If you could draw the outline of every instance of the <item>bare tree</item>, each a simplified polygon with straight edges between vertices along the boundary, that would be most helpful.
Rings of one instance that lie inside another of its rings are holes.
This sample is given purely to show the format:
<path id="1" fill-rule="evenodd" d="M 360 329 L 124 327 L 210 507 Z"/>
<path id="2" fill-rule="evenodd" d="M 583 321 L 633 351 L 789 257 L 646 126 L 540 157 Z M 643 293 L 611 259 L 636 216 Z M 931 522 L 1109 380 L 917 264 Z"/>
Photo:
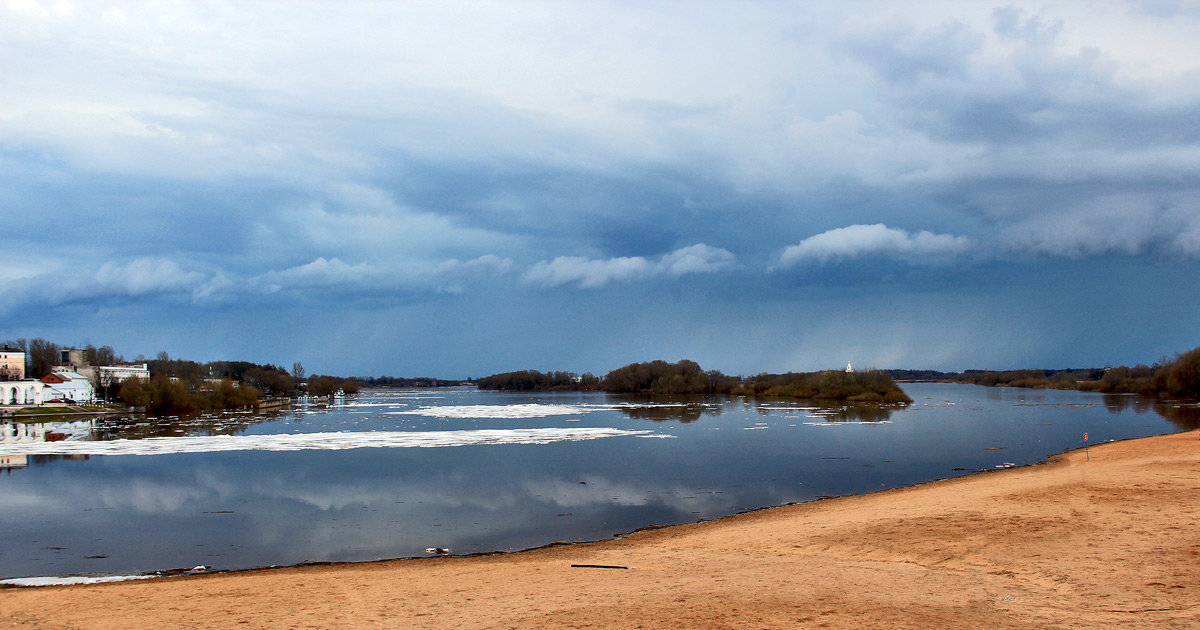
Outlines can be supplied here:
<path id="1" fill-rule="evenodd" d="M 30 339 L 27 357 L 27 376 L 33 378 L 39 378 L 51 372 L 53 366 L 58 363 L 60 346 L 52 342 L 40 338 Z"/>

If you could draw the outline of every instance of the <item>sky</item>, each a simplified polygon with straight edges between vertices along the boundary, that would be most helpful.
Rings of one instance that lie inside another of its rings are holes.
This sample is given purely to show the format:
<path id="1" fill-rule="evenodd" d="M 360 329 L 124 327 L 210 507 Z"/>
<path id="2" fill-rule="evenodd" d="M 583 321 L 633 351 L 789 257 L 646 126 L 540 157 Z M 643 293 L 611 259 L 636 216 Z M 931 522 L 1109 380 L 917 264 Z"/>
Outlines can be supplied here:
<path id="1" fill-rule="evenodd" d="M 304 365 L 310 374 L 466 377 L 523 369 L 603 373 L 632 361 L 687 359 L 730 374 L 864 367 L 955 370 L 1148 364 L 1200 345 L 1200 1 L 1109 2 L 364 2 L 173 1 L 141 2 L 0 0 L 0 339 L 43 337 L 64 345 L 111 345 L 122 354 Z"/>

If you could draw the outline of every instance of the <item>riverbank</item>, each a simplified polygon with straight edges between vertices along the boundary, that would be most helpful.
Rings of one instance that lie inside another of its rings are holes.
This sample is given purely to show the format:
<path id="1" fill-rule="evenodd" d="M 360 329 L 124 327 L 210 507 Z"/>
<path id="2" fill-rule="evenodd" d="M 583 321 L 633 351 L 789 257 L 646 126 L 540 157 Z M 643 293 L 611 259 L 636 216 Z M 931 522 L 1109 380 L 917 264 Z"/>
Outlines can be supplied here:
<path id="1" fill-rule="evenodd" d="M 706 523 L 646 531 L 613 541 L 546 548 L 518 554 L 302 567 L 75 587 L 0 590 L 0 622 L 17 627 L 123 628 L 272 627 L 325 628 L 373 627 L 468 628 L 519 627 L 709 628 L 880 627 L 1194 627 L 1200 619 L 1200 501 L 1200 435 L 1191 432 L 1101 445 L 1060 456 L 1050 463 L 958 478 L 909 488 L 766 510 Z"/>
<path id="2" fill-rule="evenodd" d="M 88 405 L 64 405 L 24 406 L 18 405 L 0 406 L 0 417 L 9 420 L 24 422 L 39 422 L 60 419 L 68 419 L 73 416 L 83 416 L 92 417 L 110 415 L 127 415 L 134 412 L 126 407 L 116 407 L 86 404 Z"/>

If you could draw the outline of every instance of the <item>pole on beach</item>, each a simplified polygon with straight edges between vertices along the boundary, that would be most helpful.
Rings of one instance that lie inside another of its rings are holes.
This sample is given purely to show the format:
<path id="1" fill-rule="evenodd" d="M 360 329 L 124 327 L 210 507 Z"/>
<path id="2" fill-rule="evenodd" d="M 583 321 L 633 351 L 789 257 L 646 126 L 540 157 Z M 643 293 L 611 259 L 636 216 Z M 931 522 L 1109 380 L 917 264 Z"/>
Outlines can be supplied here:
<path id="1" fill-rule="evenodd" d="M 1083 435 L 1083 439 L 1085 443 L 1085 454 L 1087 458 L 1087 461 L 1090 461 L 1090 452 L 1088 449 L 1088 434 L 1086 431 Z"/>

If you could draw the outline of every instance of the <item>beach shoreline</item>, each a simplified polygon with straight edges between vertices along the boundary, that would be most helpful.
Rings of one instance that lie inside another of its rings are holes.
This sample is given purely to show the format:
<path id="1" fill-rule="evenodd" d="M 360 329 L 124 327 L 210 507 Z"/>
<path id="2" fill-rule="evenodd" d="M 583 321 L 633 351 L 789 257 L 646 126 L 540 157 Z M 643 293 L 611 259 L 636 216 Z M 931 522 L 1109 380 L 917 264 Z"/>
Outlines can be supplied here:
<path id="1" fill-rule="evenodd" d="M 1200 575 L 1200 443 L 1196 431 L 1102 444 L 1050 457 L 1045 463 L 935 481 L 909 487 L 763 509 L 700 523 L 646 529 L 598 542 L 556 544 L 513 553 L 306 565 L 101 584 L 0 590 L 0 621 L 15 627 L 110 628 L 199 627 L 522 627 L 785 628 L 809 625 L 827 627 L 1083 627 L 1119 624 L 1134 627 L 1192 627 L 1200 621 L 1196 592 Z"/>

